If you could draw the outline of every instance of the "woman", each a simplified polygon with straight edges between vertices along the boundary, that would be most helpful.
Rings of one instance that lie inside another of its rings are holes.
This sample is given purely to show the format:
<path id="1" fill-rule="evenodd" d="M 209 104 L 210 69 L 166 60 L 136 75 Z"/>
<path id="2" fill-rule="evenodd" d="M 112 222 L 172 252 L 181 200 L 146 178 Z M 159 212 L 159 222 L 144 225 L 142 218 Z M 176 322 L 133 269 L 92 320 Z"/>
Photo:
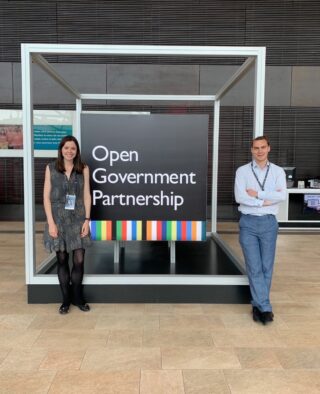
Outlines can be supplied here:
<path id="1" fill-rule="evenodd" d="M 72 136 L 66 136 L 60 141 L 57 160 L 47 165 L 45 174 L 44 191 L 44 207 L 47 219 L 44 237 L 44 245 L 49 252 L 56 252 L 57 260 L 57 269 L 60 286 L 62 292 L 63 302 L 59 309 L 59 313 L 68 314 L 71 302 L 84 312 L 90 310 L 89 305 L 83 300 L 82 291 L 82 282 L 84 270 L 84 261 L 85 249 L 91 245 L 89 223 L 90 219 L 91 199 L 89 181 L 89 169 L 81 159 L 78 141 Z M 69 254 L 72 250 L 73 257 L 73 266 L 70 275 L 69 262 Z"/>

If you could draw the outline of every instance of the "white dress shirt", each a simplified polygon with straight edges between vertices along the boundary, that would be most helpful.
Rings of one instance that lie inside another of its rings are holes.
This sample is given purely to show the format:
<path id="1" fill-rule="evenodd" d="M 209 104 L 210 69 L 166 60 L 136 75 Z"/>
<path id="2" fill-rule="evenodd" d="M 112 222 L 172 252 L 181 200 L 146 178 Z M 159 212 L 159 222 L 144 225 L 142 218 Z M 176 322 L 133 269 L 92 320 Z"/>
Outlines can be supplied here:
<path id="1" fill-rule="evenodd" d="M 271 214 L 276 215 L 278 212 L 280 202 L 285 200 L 287 196 L 286 189 L 286 176 L 284 170 L 280 167 L 268 161 L 266 166 L 261 169 L 254 160 L 253 161 L 238 168 L 236 172 L 235 185 L 235 198 L 237 203 L 240 204 L 238 208 L 241 213 L 260 216 L 262 215 Z M 246 189 L 252 189 L 258 192 L 258 197 L 252 197 L 247 193 Z M 254 175 L 253 171 L 254 171 L 261 185 L 262 185 L 266 176 L 264 191 L 262 189 Z M 263 206 L 264 200 L 270 201 L 272 204 L 267 206 Z M 267 175 L 268 166 L 270 168 Z"/>

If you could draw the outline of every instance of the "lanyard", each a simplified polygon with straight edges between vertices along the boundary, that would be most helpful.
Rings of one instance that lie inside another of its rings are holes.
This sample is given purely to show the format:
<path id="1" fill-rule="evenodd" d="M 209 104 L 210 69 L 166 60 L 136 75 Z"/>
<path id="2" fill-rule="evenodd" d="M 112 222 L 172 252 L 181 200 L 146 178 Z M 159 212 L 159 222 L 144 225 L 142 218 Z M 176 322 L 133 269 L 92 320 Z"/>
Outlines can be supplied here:
<path id="1" fill-rule="evenodd" d="M 265 184 L 267 179 L 270 167 L 270 164 L 269 164 L 263 181 L 261 185 L 261 183 L 258 178 L 258 177 L 253 168 L 253 162 L 251 162 L 251 167 L 253 174 L 259 185 L 262 191 L 264 191 Z"/>
<path id="2" fill-rule="evenodd" d="M 66 194 L 76 194 L 77 184 L 77 176 L 76 172 L 72 171 L 70 175 L 69 180 L 65 174 L 66 186 Z"/>

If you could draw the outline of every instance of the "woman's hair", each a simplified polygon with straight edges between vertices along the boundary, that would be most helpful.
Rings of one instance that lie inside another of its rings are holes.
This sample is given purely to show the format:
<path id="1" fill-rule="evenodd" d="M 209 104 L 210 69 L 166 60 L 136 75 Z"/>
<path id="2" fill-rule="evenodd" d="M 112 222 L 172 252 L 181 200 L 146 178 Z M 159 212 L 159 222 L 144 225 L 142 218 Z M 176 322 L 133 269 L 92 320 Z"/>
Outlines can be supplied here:
<path id="1" fill-rule="evenodd" d="M 62 173 L 65 173 L 64 160 L 62 153 L 62 149 L 66 142 L 70 142 L 70 141 L 74 142 L 77 148 L 77 152 L 73 162 L 74 166 L 74 170 L 78 173 L 82 174 L 83 170 L 86 166 L 86 164 L 82 161 L 81 157 L 79 144 L 77 140 L 74 136 L 64 136 L 60 142 L 58 150 L 58 157 L 56 161 L 56 170 Z"/>

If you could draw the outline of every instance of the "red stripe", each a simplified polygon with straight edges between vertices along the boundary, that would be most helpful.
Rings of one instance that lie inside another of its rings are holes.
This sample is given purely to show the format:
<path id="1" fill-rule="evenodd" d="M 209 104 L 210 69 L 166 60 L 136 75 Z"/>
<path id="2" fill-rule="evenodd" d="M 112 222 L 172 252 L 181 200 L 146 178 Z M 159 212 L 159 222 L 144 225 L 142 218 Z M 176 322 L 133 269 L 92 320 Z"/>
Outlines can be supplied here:
<path id="1" fill-rule="evenodd" d="M 182 234 L 181 238 L 182 240 L 186 240 L 187 238 L 187 225 L 186 221 L 182 221 Z"/>
<path id="2" fill-rule="evenodd" d="M 162 240 L 162 221 L 157 221 L 157 240 Z"/>
<path id="3" fill-rule="evenodd" d="M 127 221 L 122 221 L 122 240 L 127 240 Z"/>

